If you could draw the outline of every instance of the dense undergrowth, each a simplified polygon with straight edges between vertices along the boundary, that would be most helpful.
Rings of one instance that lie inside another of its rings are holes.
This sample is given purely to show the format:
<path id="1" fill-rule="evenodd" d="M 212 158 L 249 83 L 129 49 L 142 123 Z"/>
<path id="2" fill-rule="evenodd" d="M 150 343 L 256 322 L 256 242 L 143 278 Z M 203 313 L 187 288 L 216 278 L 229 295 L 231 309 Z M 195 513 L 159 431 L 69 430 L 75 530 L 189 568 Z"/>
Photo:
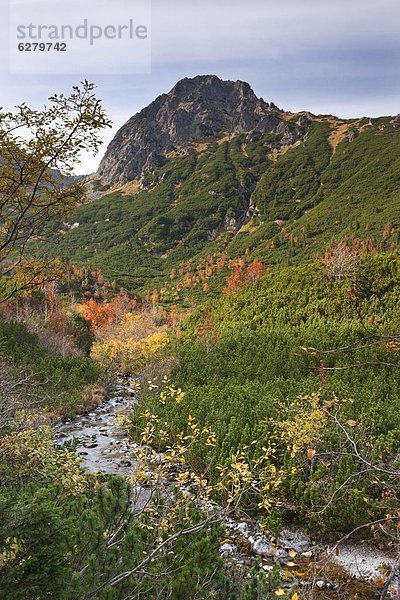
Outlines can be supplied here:
<path id="1" fill-rule="evenodd" d="M 390 336 L 400 331 L 400 285 L 399 258 L 393 255 L 371 255 L 364 258 L 356 275 L 341 281 L 329 279 L 319 264 L 287 268 L 267 275 L 260 281 L 209 305 L 201 305 L 183 326 L 183 337 L 174 348 L 180 360 L 172 373 L 172 380 L 186 391 L 185 399 L 178 405 L 171 403 L 160 405 L 156 398 L 146 395 L 134 415 L 134 423 L 143 422 L 144 409 L 157 414 L 172 439 L 186 429 L 189 415 L 201 424 L 213 427 L 218 441 L 216 446 L 191 455 L 192 466 L 218 479 L 217 466 L 228 462 L 233 455 L 259 456 L 271 442 L 276 445 L 275 466 L 285 475 L 268 521 L 269 526 L 278 528 L 283 518 L 299 522 L 316 536 L 332 537 L 387 514 L 396 506 L 395 494 L 385 492 L 385 482 L 372 471 L 356 476 L 357 471 L 363 471 L 357 458 L 344 449 L 343 434 L 335 419 L 347 430 L 370 462 L 395 469 L 400 441 L 400 373 L 397 346 L 389 344 Z M 311 434 L 306 427 L 321 408 L 325 423 Z M 293 435 L 290 424 L 295 422 L 297 430 Z M 368 537 L 372 532 L 368 529 L 360 532 Z"/>
<path id="2" fill-rule="evenodd" d="M 261 579 L 256 572 L 248 580 L 240 573 L 228 573 L 219 553 L 220 542 L 223 532 L 217 519 L 211 519 L 206 529 L 202 523 L 208 516 L 193 502 L 178 494 L 166 503 L 158 493 L 142 509 L 133 511 L 137 498 L 135 485 L 122 477 L 88 473 L 82 467 L 73 442 L 54 445 L 52 425 L 55 421 L 88 411 L 104 399 L 110 371 L 87 355 L 92 341 L 98 335 L 93 354 L 110 347 L 109 339 L 124 343 L 112 365 L 119 367 L 121 356 L 127 369 L 138 367 L 149 354 L 154 354 L 167 335 L 158 332 L 163 321 L 163 313 L 155 308 L 133 314 L 124 312 L 134 306 L 127 296 L 121 294 L 108 303 L 87 302 L 82 305 L 67 305 L 52 287 L 15 300 L 4 308 L 0 324 L 0 551 L 0 598 L 6 600 L 40 600 L 50 597 L 62 600 L 82 599 L 116 600 L 123 597 L 167 598 L 177 600 L 199 594 L 205 599 L 247 600 L 260 590 L 271 599 L 280 581 L 277 572 Z M 187 528 L 194 531 L 187 535 L 180 533 Z"/>
<path id="3" fill-rule="evenodd" d="M 87 203 L 87 189 L 80 178 L 70 177 L 82 149 L 98 151 L 100 131 L 110 123 L 87 80 L 69 96 L 53 95 L 44 111 L 33 111 L 24 103 L 13 113 L 1 114 L 0 325 L 0 600 L 147 600 L 251 600 L 281 598 L 374 597 L 377 589 L 386 597 L 394 571 L 356 593 L 344 574 L 320 590 L 313 566 L 292 551 L 270 571 L 228 567 L 219 550 L 227 531 L 220 523 L 229 516 L 256 520 L 263 530 L 277 534 L 285 523 L 295 523 L 316 538 L 337 540 L 346 535 L 371 540 L 399 556 L 400 338 L 400 135 L 399 120 L 390 117 L 344 121 L 332 117 L 282 113 L 283 120 L 300 134 L 298 143 L 285 148 L 283 135 L 226 135 L 160 161 L 160 167 L 118 190 L 100 180 L 91 183 L 97 199 Z M 90 411 L 107 396 L 110 382 L 117 372 L 132 375 L 142 382 L 141 401 L 119 422 L 137 442 L 129 478 L 88 473 L 82 467 L 75 442 L 55 443 L 53 423 Z M 251 544 L 231 538 L 246 554 Z M 22 125 L 31 135 L 15 135 Z"/>
<path id="4" fill-rule="evenodd" d="M 11 368 L 16 369 L 20 377 L 27 380 L 27 388 L 31 387 L 34 391 L 36 401 L 32 404 L 36 408 L 45 410 L 57 417 L 64 416 L 71 416 L 80 410 L 90 408 L 90 402 L 85 407 L 84 390 L 89 394 L 90 387 L 103 380 L 100 369 L 89 357 L 79 356 L 63 356 L 50 351 L 40 344 L 37 334 L 29 332 L 25 325 L 17 322 L 7 322 L 0 319 L 0 355 L 9 363 Z"/>
<path id="5" fill-rule="evenodd" d="M 334 276 L 325 261 L 266 272 L 251 263 L 254 277 L 235 280 L 217 300 L 206 300 L 186 314 L 154 305 L 140 306 L 123 292 L 108 302 L 88 301 L 72 308 L 64 307 L 52 290 L 45 292 L 45 312 L 40 302 L 40 319 L 47 314 L 45 326 L 30 312 L 36 301 L 27 298 L 17 311 L 36 333 L 12 319 L 0 321 L 1 349 L 5 364 L 16 373 L 29 375 L 29 385 L 34 385 L 34 402 L 27 406 L 36 419 L 16 418 L 0 430 L 0 473 L 3 483 L 0 495 L 0 598 L 46 598 L 50 593 L 59 598 L 94 597 L 109 600 L 136 592 L 178 600 L 200 590 L 203 598 L 273 598 L 279 586 L 279 573 L 260 578 L 256 573 L 247 581 L 226 571 L 218 553 L 222 533 L 217 524 L 168 546 L 143 572 L 110 586 L 109 581 L 153 550 L 164 534 L 173 535 L 186 520 L 192 525 L 205 517 L 194 505 L 174 514 L 167 533 L 163 527 L 164 512 L 134 518 L 128 509 L 130 489 L 121 479 L 91 476 L 80 469 L 71 447 L 53 448 L 50 431 L 37 419 L 37 408 L 65 417 L 85 409 L 85 391 L 104 377 L 104 364 L 136 372 L 141 367 L 145 390 L 131 417 L 132 435 L 140 440 L 150 415 L 157 418 L 163 435 L 155 428 L 152 443 L 161 450 L 198 430 L 212 430 L 213 443 L 196 444 L 184 451 L 189 466 L 218 489 L 222 469 L 253 469 L 250 482 L 260 481 L 258 466 L 267 455 L 265 488 L 240 494 L 239 512 L 255 517 L 269 531 L 278 532 L 284 523 L 293 521 L 318 538 L 335 539 L 363 524 L 398 514 L 398 483 L 391 475 L 398 470 L 400 435 L 398 336 L 400 329 L 400 292 L 399 257 L 394 254 L 360 254 L 344 275 Z M 160 401 L 161 377 L 169 371 L 171 383 L 183 390 L 178 402 Z M 366 527 L 357 532 L 359 537 L 372 538 L 390 548 L 391 519 L 383 530 Z M 355 443 L 361 456 L 376 468 L 364 468 L 345 435 Z M 102 368 L 85 354 L 94 338 L 92 357 L 101 357 Z M 123 522 L 123 536 L 108 546 Z M 215 497 L 222 505 L 227 497 L 219 491 Z M 260 494 L 267 510 L 260 510 Z M 55 332 L 64 341 L 56 343 Z"/>

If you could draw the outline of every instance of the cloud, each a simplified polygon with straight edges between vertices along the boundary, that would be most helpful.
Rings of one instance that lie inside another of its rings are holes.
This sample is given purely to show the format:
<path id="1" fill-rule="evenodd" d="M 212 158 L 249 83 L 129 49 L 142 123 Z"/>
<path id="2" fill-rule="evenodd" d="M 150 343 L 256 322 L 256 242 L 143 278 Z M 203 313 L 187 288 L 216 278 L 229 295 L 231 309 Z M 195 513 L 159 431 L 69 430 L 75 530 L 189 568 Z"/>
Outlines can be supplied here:
<path id="1" fill-rule="evenodd" d="M 343 117 L 386 114 L 397 114 L 400 110 L 400 44 L 398 30 L 400 19 L 400 2 L 396 0 L 308 0 L 171 0 L 153 0 L 151 37 L 152 41 L 152 71 L 151 75 L 98 76 L 82 73 L 82 77 L 58 76 L 11 76 L 6 72 L 7 58 L 7 18 L 0 20 L 0 103 L 9 106 L 23 100 L 38 106 L 54 91 L 65 91 L 80 78 L 87 77 L 98 84 L 98 92 L 115 124 L 113 132 L 106 135 L 106 141 L 135 112 L 148 104 L 158 95 L 169 90 L 182 77 L 213 72 L 223 78 L 247 80 L 257 94 L 285 108 L 293 110 L 308 109 L 314 112 L 333 113 Z M 84 169 L 93 170 L 97 161 L 85 160 Z M 6 0 L 0 0 L 1 16 L 6 15 Z M 113 0 L 102 0 L 110 5 L 113 11 Z M 128 52 L 124 58 L 129 63 L 130 57 Z"/>
<path id="2" fill-rule="evenodd" d="M 262 57 L 267 59 L 284 56 L 292 56 L 309 49 L 317 50 L 330 43 L 339 48 L 343 44 L 383 39 L 398 41 L 398 19 L 400 15 L 400 6 L 397 0 L 336 0 L 334 4 L 329 0 L 283 0 L 279 2 L 264 0 L 223 0 L 217 3 L 207 0 L 194 4 L 183 0 L 153 0 L 153 45 L 156 65 L 178 61 L 187 63 L 197 59 L 229 60 Z"/>

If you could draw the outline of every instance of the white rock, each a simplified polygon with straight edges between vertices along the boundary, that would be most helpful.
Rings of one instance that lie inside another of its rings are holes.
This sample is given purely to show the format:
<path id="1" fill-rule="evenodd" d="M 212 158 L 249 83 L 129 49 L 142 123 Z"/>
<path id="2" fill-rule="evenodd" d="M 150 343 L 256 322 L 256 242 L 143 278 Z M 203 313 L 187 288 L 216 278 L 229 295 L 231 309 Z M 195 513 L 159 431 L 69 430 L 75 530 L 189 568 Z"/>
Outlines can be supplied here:
<path id="1" fill-rule="evenodd" d="M 279 539 L 279 544 L 287 549 L 293 549 L 299 553 L 303 553 L 309 550 L 310 546 L 310 538 L 305 534 L 300 531 L 296 530 L 284 529 Z"/>
<path id="2" fill-rule="evenodd" d="M 232 555 L 236 554 L 237 550 L 237 547 L 233 544 L 229 543 L 225 543 L 221 545 L 220 549 L 219 549 L 221 554 L 226 555 Z"/>
<path id="3" fill-rule="evenodd" d="M 242 522 L 237 525 L 236 530 L 243 535 L 245 535 L 249 533 L 249 528 L 247 524 L 248 523 Z"/>
<path id="4" fill-rule="evenodd" d="M 257 539 L 252 546 L 252 549 L 254 553 L 261 556 L 272 557 L 276 555 L 277 550 L 267 541 L 262 539 Z"/>

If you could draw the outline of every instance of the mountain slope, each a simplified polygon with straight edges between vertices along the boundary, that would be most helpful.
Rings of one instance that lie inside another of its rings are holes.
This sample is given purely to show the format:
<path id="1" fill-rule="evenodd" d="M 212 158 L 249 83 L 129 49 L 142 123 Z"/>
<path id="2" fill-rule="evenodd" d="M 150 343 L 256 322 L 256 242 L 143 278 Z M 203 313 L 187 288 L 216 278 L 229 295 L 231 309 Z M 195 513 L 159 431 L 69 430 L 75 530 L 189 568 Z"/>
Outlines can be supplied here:
<path id="1" fill-rule="evenodd" d="M 221 82 L 216 78 L 204 77 L 184 81 L 128 122 L 113 141 L 101 165 L 102 189 L 110 188 L 101 198 L 79 209 L 72 220 L 78 224 L 72 230 L 60 223 L 49 224 L 47 242 L 39 251 L 100 269 L 120 285 L 137 288 L 162 285 L 182 260 L 196 262 L 207 255 L 224 251 L 231 257 L 242 255 L 248 247 L 252 255 L 271 265 L 308 260 L 323 250 L 332 238 L 365 238 L 380 250 L 391 250 L 398 245 L 400 218 L 400 137 L 399 120 L 388 117 L 345 121 L 329 116 L 314 117 L 308 113 L 293 114 L 281 111 L 257 98 L 246 83 Z M 164 154 L 158 167 L 150 160 L 146 168 L 127 164 L 125 158 L 127 149 L 140 146 L 145 155 L 147 144 L 158 144 Z M 201 142 L 197 139 L 199 122 L 215 125 L 213 139 Z M 171 105 L 182 107 L 186 99 L 191 122 L 181 127 L 177 113 L 170 112 Z M 197 99 L 192 99 L 193 87 L 213 96 L 207 99 L 207 110 L 201 114 Z M 226 135 L 226 104 L 229 100 L 232 130 Z M 114 183 L 128 176 L 132 166 L 136 179 L 122 186 Z M 225 99 L 211 94 L 215 87 L 225 91 Z M 272 123 L 274 128 L 263 133 L 260 129 Z M 240 129 L 257 128 L 241 133 Z"/>
<path id="2" fill-rule="evenodd" d="M 274 105 L 257 98 L 250 86 L 244 82 L 223 81 L 217 77 L 210 75 L 181 80 L 168 94 L 163 94 L 139 113 L 131 118 L 118 132 L 108 148 L 99 168 L 99 176 L 112 183 L 124 183 L 139 177 L 149 170 L 162 165 L 171 153 L 195 151 L 198 144 L 211 141 L 224 135 L 232 136 L 243 133 L 255 132 L 276 134 L 279 138 L 279 145 L 288 145 L 294 143 L 299 137 L 296 129 L 285 121 L 281 111 Z"/>

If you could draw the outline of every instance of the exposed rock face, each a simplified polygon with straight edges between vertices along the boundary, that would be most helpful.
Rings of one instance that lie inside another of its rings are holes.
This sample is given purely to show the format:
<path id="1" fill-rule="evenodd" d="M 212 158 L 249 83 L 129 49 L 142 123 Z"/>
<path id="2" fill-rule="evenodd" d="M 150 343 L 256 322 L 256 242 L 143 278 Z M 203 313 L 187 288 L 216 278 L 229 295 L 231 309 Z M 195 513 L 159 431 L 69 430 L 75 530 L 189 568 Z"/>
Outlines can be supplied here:
<path id="1" fill-rule="evenodd" d="M 170 92 L 159 97 L 146 108 L 134 116 L 119 130 L 109 146 L 99 168 L 98 175 L 108 182 L 122 184 L 134 179 L 162 164 L 169 153 L 179 151 L 190 151 L 196 143 L 211 141 L 225 135 L 272 133 L 277 135 L 277 146 L 286 146 L 295 142 L 299 137 L 296 127 L 284 120 L 282 112 L 272 103 L 267 103 L 262 99 L 257 97 L 249 85 L 241 81 L 223 81 L 215 76 L 210 75 L 181 80 Z"/>

